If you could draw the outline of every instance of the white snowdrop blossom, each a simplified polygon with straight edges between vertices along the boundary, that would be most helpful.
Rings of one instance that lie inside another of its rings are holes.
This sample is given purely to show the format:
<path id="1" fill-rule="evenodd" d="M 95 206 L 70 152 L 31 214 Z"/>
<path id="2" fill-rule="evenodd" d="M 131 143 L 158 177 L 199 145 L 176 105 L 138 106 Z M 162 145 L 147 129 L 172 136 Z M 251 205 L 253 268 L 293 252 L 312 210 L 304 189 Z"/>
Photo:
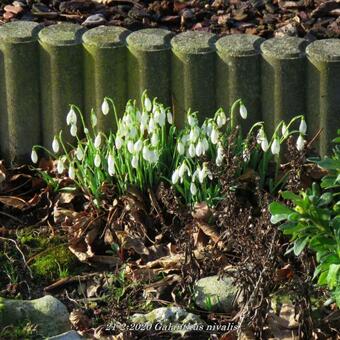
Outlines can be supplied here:
<path id="1" fill-rule="evenodd" d="M 199 127 L 195 126 L 190 130 L 189 136 L 189 140 L 193 143 L 195 143 L 199 136 L 200 132 L 200 131 Z"/>
<path id="2" fill-rule="evenodd" d="M 144 126 L 148 125 L 149 117 L 148 113 L 145 111 L 143 111 L 141 118 L 141 124 L 145 125 Z"/>
<path id="3" fill-rule="evenodd" d="M 116 136 L 115 143 L 115 145 L 118 151 L 122 146 L 123 142 L 121 137 L 120 136 Z"/>
<path id="4" fill-rule="evenodd" d="M 269 144 L 267 139 L 264 135 L 264 137 L 261 142 L 261 147 L 264 152 L 266 152 L 269 148 Z"/>
<path id="5" fill-rule="evenodd" d="M 68 170 L 68 175 L 70 179 L 74 180 L 75 178 L 75 169 L 73 165 L 70 165 L 69 169 Z"/>
<path id="6" fill-rule="evenodd" d="M 261 144 L 264 139 L 266 139 L 266 137 L 262 126 L 261 128 L 258 132 L 257 137 L 256 135 L 256 140 L 258 144 Z"/>
<path id="7" fill-rule="evenodd" d="M 101 108 L 103 115 L 105 115 L 106 116 L 109 112 L 109 104 L 107 100 L 105 98 L 101 106 Z"/>
<path id="8" fill-rule="evenodd" d="M 271 147 L 271 151 L 273 155 L 278 155 L 280 151 L 280 143 L 278 138 L 276 137 L 275 137 L 272 143 Z"/>
<path id="9" fill-rule="evenodd" d="M 160 114 L 159 112 L 159 116 L 158 123 L 161 128 L 162 127 L 165 125 L 166 119 L 165 111 L 163 110 L 161 110 Z"/>
<path id="10" fill-rule="evenodd" d="M 134 151 L 134 144 L 132 140 L 129 140 L 127 143 L 127 148 L 130 154 L 131 152 L 131 155 Z"/>
<path id="11" fill-rule="evenodd" d="M 167 113 L 167 120 L 170 125 L 174 124 L 173 123 L 173 116 L 171 112 L 169 110 Z"/>
<path id="12" fill-rule="evenodd" d="M 54 152 L 54 153 L 58 153 L 60 148 L 58 140 L 55 136 L 52 143 L 52 148 Z"/>
<path id="13" fill-rule="evenodd" d="M 82 149 L 79 145 L 76 150 L 76 156 L 79 161 L 82 161 L 84 156 L 84 154 Z"/>
<path id="14" fill-rule="evenodd" d="M 89 133 L 89 130 L 86 128 L 84 128 L 84 133 L 87 134 Z"/>
<path id="15" fill-rule="evenodd" d="M 36 151 L 34 150 L 36 149 L 32 149 L 31 155 L 31 159 L 33 163 L 37 163 L 38 161 L 38 156 Z"/>
<path id="16" fill-rule="evenodd" d="M 152 163 L 157 163 L 159 159 L 159 156 L 157 152 L 155 151 L 150 151 L 149 158 L 149 162 Z"/>
<path id="17" fill-rule="evenodd" d="M 110 176 L 113 176 L 115 173 L 115 164 L 113 155 L 110 153 L 108 157 L 108 172 Z"/>
<path id="18" fill-rule="evenodd" d="M 100 167 L 101 163 L 101 159 L 99 154 L 98 153 L 95 155 L 94 164 L 97 168 Z"/>
<path id="19" fill-rule="evenodd" d="M 136 118 L 138 122 L 141 122 L 141 119 L 142 115 L 140 111 L 138 109 L 136 113 Z"/>
<path id="20" fill-rule="evenodd" d="M 102 134 L 98 133 L 95 139 L 94 144 L 95 148 L 98 149 L 100 148 L 101 142 L 101 135 Z"/>
<path id="21" fill-rule="evenodd" d="M 134 155 L 132 158 L 131 163 L 132 167 L 136 169 L 138 166 L 138 156 Z"/>
<path id="22" fill-rule="evenodd" d="M 143 143 L 141 139 L 139 139 L 139 140 L 135 142 L 134 147 L 134 151 L 135 153 L 139 153 L 142 149 L 143 145 Z"/>
<path id="23" fill-rule="evenodd" d="M 68 113 L 66 118 L 66 122 L 68 126 L 72 124 L 73 125 L 77 123 L 77 116 L 72 106 Z"/>
<path id="24" fill-rule="evenodd" d="M 185 149 L 184 145 L 180 140 L 177 144 L 177 150 L 180 155 L 183 155 L 185 153 Z"/>
<path id="25" fill-rule="evenodd" d="M 211 137 L 211 141 L 213 144 L 217 144 L 218 143 L 219 135 L 219 134 L 216 128 L 213 128 L 211 134 L 210 139 Z"/>
<path id="26" fill-rule="evenodd" d="M 134 126 L 132 127 L 131 128 L 129 132 L 129 137 L 133 139 L 137 136 L 137 130 Z"/>
<path id="27" fill-rule="evenodd" d="M 195 149 L 196 153 L 196 156 L 199 157 L 203 154 L 204 150 L 203 144 L 201 140 L 199 140 L 197 144 Z"/>
<path id="28" fill-rule="evenodd" d="M 63 159 L 59 159 L 57 163 L 57 170 L 58 174 L 62 174 L 64 171 L 64 163 Z"/>
<path id="29" fill-rule="evenodd" d="M 224 112 L 222 111 L 220 111 L 217 117 L 216 122 L 219 128 L 220 128 L 224 125 L 226 124 L 226 116 Z"/>
<path id="30" fill-rule="evenodd" d="M 155 147 L 157 146 L 159 141 L 158 136 L 156 133 L 153 133 L 151 137 L 151 145 Z"/>
<path id="31" fill-rule="evenodd" d="M 221 166 L 222 164 L 224 155 L 223 154 L 223 148 L 221 144 L 219 144 L 217 151 L 216 161 L 215 161 L 217 166 Z"/>
<path id="32" fill-rule="evenodd" d="M 192 158 L 195 156 L 196 152 L 196 150 L 194 144 L 191 143 L 189 146 L 188 151 L 189 156 Z"/>
<path id="33" fill-rule="evenodd" d="M 304 118 L 302 118 L 300 123 L 299 130 L 300 134 L 301 134 L 305 135 L 307 131 L 307 126 L 306 122 Z"/>
<path id="34" fill-rule="evenodd" d="M 151 112 L 152 108 L 152 104 L 150 99 L 146 96 L 144 100 L 144 106 L 146 111 Z"/>
<path id="35" fill-rule="evenodd" d="M 190 174 L 190 171 L 186 163 L 184 161 L 179 168 L 179 176 L 182 180 L 186 172 L 189 174 Z"/>
<path id="36" fill-rule="evenodd" d="M 197 119 L 193 114 L 189 114 L 187 118 L 188 122 L 190 127 L 195 127 L 193 126 L 197 125 Z"/>
<path id="37" fill-rule="evenodd" d="M 190 191 L 193 196 L 195 196 L 197 193 L 197 188 L 194 182 L 191 182 L 190 187 Z"/>
<path id="38" fill-rule="evenodd" d="M 155 130 L 156 126 L 155 122 L 153 118 L 150 118 L 148 126 L 148 133 L 150 134 Z"/>
<path id="39" fill-rule="evenodd" d="M 178 182 L 179 178 L 179 170 L 177 169 L 176 168 L 172 175 L 172 184 L 174 184 L 174 185 Z"/>
<path id="40" fill-rule="evenodd" d="M 247 119 L 247 117 L 248 113 L 246 108 L 244 104 L 242 102 L 239 109 L 239 112 L 242 119 Z"/>
<path id="41" fill-rule="evenodd" d="M 207 138 L 204 137 L 202 140 L 202 142 L 204 153 L 207 151 L 208 151 L 209 147 L 209 144 Z"/>
<path id="42" fill-rule="evenodd" d="M 297 140 L 296 145 L 298 151 L 302 151 L 304 149 L 305 141 L 302 134 L 300 134 Z"/>
<path id="43" fill-rule="evenodd" d="M 70 134 L 74 137 L 76 137 L 77 133 L 77 126 L 74 124 L 72 124 L 70 130 Z"/>
<path id="44" fill-rule="evenodd" d="M 286 124 L 284 122 L 281 129 L 282 135 L 284 138 L 287 138 L 289 134 L 289 130 Z"/>
<path id="45" fill-rule="evenodd" d="M 151 152 L 149 148 L 145 145 L 143 148 L 142 154 L 144 159 L 145 160 L 149 162 L 150 162 L 151 156 Z"/>

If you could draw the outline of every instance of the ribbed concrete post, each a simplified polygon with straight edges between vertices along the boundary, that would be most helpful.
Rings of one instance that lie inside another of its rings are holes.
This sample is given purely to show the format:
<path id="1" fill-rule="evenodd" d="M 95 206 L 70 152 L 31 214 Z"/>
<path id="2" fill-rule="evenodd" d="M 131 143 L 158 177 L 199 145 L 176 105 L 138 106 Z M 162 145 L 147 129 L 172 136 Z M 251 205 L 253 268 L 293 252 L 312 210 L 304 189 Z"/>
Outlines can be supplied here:
<path id="1" fill-rule="evenodd" d="M 183 125 L 186 113 L 189 108 L 193 111 L 199 111 L 200 120 L 202 121 L 204 117 L 213 115 L 216 109 L 215 92 L 215 71 L 216 67 L 215 63 L 216 59 L 215 46 L 216 36 L 212 33 L 193 31 L 188 31 L 178 35 L 172 39 L 171 43 L 173 51 L 172 66 L 172 94 L 176 125 Z"/>
<path id="2" fill-rule="evenodd" d="M 43 132 L 43 146 L 50 147 L 54 135 L 58 133 L 62 129 L 65 131 L 63 135 L 66 141 L 72 140 L 66 127 L 66 116 L 69 109 L 69 104 L 74 104 L 83 108 L 83 50 L 81 37 L 84 31 L 82 27 L 76 24 L 63 23 L 47 27 L 40 31 L 39 36 L 41 47 L 40 63 L 41 83 L 41 101 Z"/>
<path id="3" fill-rule="evenodd" d="M 267 40 L 261 45 L 262 55 L 262 110 L 264 119 L 266 123 L 266 130 L 271 134 L 279 121 L 283 119 L 287 121 L 292 117 L 299 114 L 305 114 L 306 65 L 305 49 L 307 42 L 303 39 L 295 37 L 286 37 L 284 38 L 275 38 Z"/>
<path id="4" fill-rule="evenodd" d="M 337 129 L 339 129 L 340 117 L 340 40 L 336 39 L 328 39 L 314 42 L 307 47 L 308 65 L 307 92 L 307 103 L 308 113 L 307 120 L 309 123 L 311 133 L 315 133 L 319 128 L 323 129 L 318 141 L 317 140 L 319 151 L 322 155 L 326 154 L 332 146 L 329 142 L 336 137 Z"/>
<path id="5" fill-rule="evenodd" d="M 114 120 L 112 112 L 105 117 L 101 111 L 101 105 L 104 97 L 109 97 L 113 99 L 116 107 L 117 113 L 121 115 L 124 111 L 127 99 L 127 56 L 126 39 L 130 31 L 120 27 L 106 26 L 101 26 L 88 31 L 83 35 L 83 39 L 85 51 L 85 72 L 84 76 L 85 98 L 85 108 L 86 112 L 90 112 L 92 108 L 96 111 L 98 119 L 98 128 L 103 131 L 107 131 L 114 126 Z"/>
<path id="6" fill-rule="evenodd" d="M 144 29 L 139 31 L 135 32 L 128 36 L 127 41 L 129 53 L 128 54 L 128 91 L 130 99 L 140 99 L 142 92 L 147 89 L 149 97 L 157 97 L 159 101 L 167 105 L 171 105 L 170 74 L 171 55 L 170 44 L 170 40 L 173 35 L 170 31 L 162 29 Z"/>
<path id="7" fill-rule="evenodd" d="M 37 40 L 38 31 L 42 28 L 37 23 L 22 21 L 18 21 L 5 24 L 0 27 L 0 152 L 1 156 L 13 162 L 18 162 L 27 161 L 30 154 L 31 147 L 35 144 L 40 143 L 40 129 L 39 74 L 39 52 Z"/>
<path id="8" fill-rule="evenodd" d="M 221 107 L 228 113 L 231 105 L 238 99 L 241 98 L 248 111 L 248 116 L 247 120 L 238 119 L 245 132 L 256 122 L 261 121 L 261 67 L 260 46 L 264 39 L 251 35 L 236 34 L 224 37 L 218 40 L 216 44 L 218 57 L 217 63 L 216 86 L 216 93 L 217 107 Z"/>

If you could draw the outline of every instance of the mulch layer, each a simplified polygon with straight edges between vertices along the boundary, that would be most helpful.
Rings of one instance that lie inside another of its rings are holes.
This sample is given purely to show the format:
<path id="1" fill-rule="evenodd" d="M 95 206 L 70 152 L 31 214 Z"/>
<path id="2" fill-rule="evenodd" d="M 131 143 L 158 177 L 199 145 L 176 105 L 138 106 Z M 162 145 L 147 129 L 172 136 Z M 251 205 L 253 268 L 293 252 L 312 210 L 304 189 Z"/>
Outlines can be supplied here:
<path id="1" fill-rule="evenodd" d="M 224 35 L 241 33 L 258 35 L 265 38 L 287 36 L 296 36 L 303 37 L 309 40 L 340 37 L 340 0 L 243 0 L 191 0 L 187 1 L 151 0 L 72 0 L 65 1 L 55 0 L 23 0 L 13 1 L 1 0 L 0 11 L 0 25 L 7 22 L 17 20 L 33 20 L 48 25 L 59 22 L 69 22 L 78 23 L 89 28 L 101 25 L 111 25 L 125 27 L 133 31 L 144 28 L 162 27 L 178 33 L 188 30 L 194 30 L 212 32 L 222 36 Z"/>

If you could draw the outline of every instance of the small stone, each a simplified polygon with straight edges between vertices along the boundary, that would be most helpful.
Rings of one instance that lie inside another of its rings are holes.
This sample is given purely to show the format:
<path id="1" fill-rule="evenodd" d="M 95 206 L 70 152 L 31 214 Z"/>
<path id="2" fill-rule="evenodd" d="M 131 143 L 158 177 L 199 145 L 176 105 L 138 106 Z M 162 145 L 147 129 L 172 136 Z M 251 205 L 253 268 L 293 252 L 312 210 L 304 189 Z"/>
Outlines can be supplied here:
<path id="1" fill-rule="evenodd" d="M 95 15 L 91 15 L 81 24 L 87 27 L 93 27 L 105 24 L 107 22 L 103 14 L 93 14 Z"/>
<path id="2" fill-rule="evenodd" d="M 6 12 L 3 14 L 3 18 L 7 20 L 9 20 L 15 17 L 15 14 L 11 12 Z"/>
<path id="3" fill-rule="evenodd" d="M 70 330 L 69 314 L 65 305 L 51 295 L 47 295 L 41 298 L 33 300 L 16 300 L 0 298 L 0 328 L 14 324 L 19 324 L 25 321 L 29 321 L 38 326 L 39 333 L 45 336 L 53 336 Z"/>
<path id="4" fill-rule="evenodd" d="M 194 287 L 194 300 L 197 306 L 205 310 L 211 311 L 222 312 L 231 312 L 235 308 L 237 297 L 239 290 L 235 284 L 233 278 L 226 276 L 219 278 L 218 274 L 214 276 L 206 277 L 201 279 L 197 281 Z"/>

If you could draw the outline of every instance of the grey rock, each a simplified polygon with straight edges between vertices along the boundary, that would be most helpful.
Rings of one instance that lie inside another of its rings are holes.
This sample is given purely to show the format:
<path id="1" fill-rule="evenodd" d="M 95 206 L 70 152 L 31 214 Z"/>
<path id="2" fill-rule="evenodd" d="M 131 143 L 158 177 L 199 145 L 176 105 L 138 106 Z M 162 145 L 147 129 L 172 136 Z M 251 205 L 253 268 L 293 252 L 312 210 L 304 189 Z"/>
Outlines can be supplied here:
<path id="1" fill-rule="evenodd" d="M 188 332 L 192 330 L 199 330 L 199 327 L 204 327 L 206 324 L 199 316 L 188 312 L 184 309 L 180 307 L 162 307 L 154 310 L 147 314 L 135 314 L 131 316 L 130 321 L 135 324 L 141 324 L 152 325 L 152 324 L 156 327 L 164 327 L 162 330 L 166 330 L 173 333 L 178 333 L 183 335 Z M 161 330 L 160 328 L 157 330 Z"/>
<path id="2" fill-rule="evenodd" d="M 49 337 L 45 340 L 79 340 L 84 339 L 74 330 L 72 330 L 67 332 L 51 337 Z"/>
<path id="3" fill-rule="evenodd" d="M 107 22 L 103 14 L 97 14 L 91 15 L 81 24 L 87 27 L 93 27 L 105 24 Z"/>
<path id="4" fill-rule="evenodd" d="M 222 312 L 230 312 L 235 308 L 238 296 L 239 289 L 235 284 L 233 278 L 225 276 L 221 278 L 216 275 L 214 276 L 206 277 L 198 280 L 194 286 L 194 300 L 197 306 L 205 310 L 211 311 Z"/>
<path id="5" fill-rule="evenodd" d="M 70 330 L 69 314 L 65 305 L 51 295 L 47 295 L 41 298 L 33 300 L 16 300 L 0 298 L 0 328 L 10 325 L 20 323 L 27 320 L 38 326 L 39 333 L 45 336 L 52 336 L 63 333 Z"/>

